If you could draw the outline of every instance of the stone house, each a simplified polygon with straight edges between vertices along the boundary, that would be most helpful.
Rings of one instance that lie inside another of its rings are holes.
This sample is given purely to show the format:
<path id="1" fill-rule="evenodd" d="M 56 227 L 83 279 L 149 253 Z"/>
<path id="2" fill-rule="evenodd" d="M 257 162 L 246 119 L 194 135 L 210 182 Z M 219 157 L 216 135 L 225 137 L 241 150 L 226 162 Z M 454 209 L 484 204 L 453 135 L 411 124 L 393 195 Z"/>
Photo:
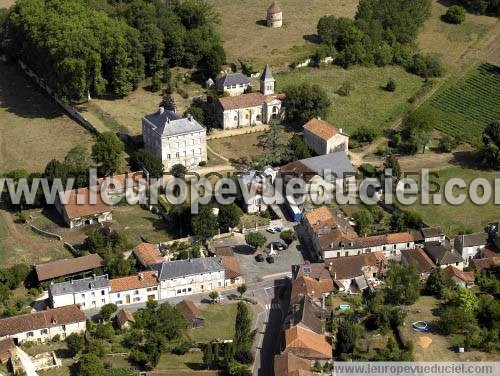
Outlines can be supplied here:
<path id="1" fill-rule="evenodd" d="M 113 279 L 109 280 L 109 302 L 119 306 L 122 305 L 136 304 L 159 299 L 159 283 L 158 276 L 156 271 L 144 271 L 146 272 L 141 272 L 136 275 Z"/>
<path id="2" fill-rule="evenodd" d="M 282 27 L 283 21 L 283 12 L 279 5 L 275 2 L 273 2 L 269 7 L 267 10 L 267 14 L 266 18 L 267 26 L 273 28 L 278 28 Z"/>
<path id="3" fill-rule="evenodd" d="M 458 252 L 454 251 L 450 244 L 445 243 L 433 242 L 429 242 L 424 244 L 424 250 L 432 261 L 439 267 L 444 269 L 449 265 L 455 266 L 458 270 L 463 270 L 464 264 L 464 260 Z"/>
<path id="4" fill-rule="evenodd" d="M 416 248 L 404 250 L 401 251 L 401 260 L 402 264 L 406 264 L 415 263 L 419 271 L 421 280 L 426 280 L 429 276 L 432 271 L 436 266 L 432 260 L 431 260 L 421 247 L 416 247 Z"/>
<path id="5" fill-rule="evenodd" d="M 304 140 L 308 147 L 313 150 L 316 154 L 321 155 L 327 154 L 339 151 L 343 151 L 347 153 L 348 147 L 349 137 L 343 133 L 342 129 L 338 129 L 320 118 L 313 118 L 304 125 Z"/>
<path id="6" fill-rule="evenodd" d="M 204 318 L 202 313 L 200 309 L 190 300 L 184 299 L 176 305 L 176 309 L 177 308 L 188 323 L 189 327 L 194 328 L 198 327 L 203 326 L 204 322 Z"/>
<path id="7" fill-rule="evenodd" d="M 282 105 L 283 95 L 274 93 L 275 85 L 275 81 L 270 67 L 267 65 L 260 78 L 260 91 L 236 96 L 219 98 L 216 107 L 216 114 L 223 129 L 230 129 L 246 127 L 263 124 L 268 124 L 272 119 L 279 120 L 282 118 Z"/>
<path id="8" fill-rule="evenodd" d="M 127 310 L 123 308 L 119 310 L 115 316 L 115 322 L 118 328 L 122 330 L 130 328 L 131 324 L 135 322 L 135 319 L 131 313 Z"/>
<path id="9" fill-rule="evenodd" d="M 477 233 L 462 235 L 457 235 L 454 240 L 454 247 L 457 252 L 461 255 L 465 262 L 465 263 L 469 263 L 470 260 L 476 257 L 480 250 L 485 247 L 488 243 L 488 234 L 485 232 L 481 232 Z"/>
<path id="10" fill-rule="evenodd" d="M 169 171 L 174 164 L 181 164 L 188 168 L 197 168 L 201 162 L 207 162 L 206 129 L 189 114 L 187 118 L 182 118 L 174 112 L 166 110 L 161 106 L 157 112 L 146 116 L 142 118 L 142 123 L 143 137 L 145 148 L 162 161 L 165 169 Z"/>
<path id="11" fill-rule="evenodd" d="M 69 335 L 73 333 L 84 333 L 86 329 L 86 318 L 84 313 L 78 305 L 68 305 L 68 306 L 11 317 L 0 320 L 0 340 L 8 338 L 12 338 L 15 344 L 18 345 L 28 341 L 41 342 L 49 341 L 57 335 L 63 340 Z"/>
<path id="12" fill-rule="evenodd" d="M 99 308 L 110 302 L 109 293 L 109 281 L 107 275 L 103 275 L 99 276 L 95 276 L 53 284 L 49 285 L 48 292 L 50 306 L 54 308 L 77 304 L 81 306 L 82 309 L 92 309 Z"/>
<path id="13" fill-rule="evenodd" d="M 217 90 L 220 92 L 226 92 L 230 94 L 230 96 L 235 96 L 243 94 L 250 84 L 250 79 L 245 75 L 241 73 L 230 73 L 225 75 L 218 77 L 216 81 L 217 83 Z"/>

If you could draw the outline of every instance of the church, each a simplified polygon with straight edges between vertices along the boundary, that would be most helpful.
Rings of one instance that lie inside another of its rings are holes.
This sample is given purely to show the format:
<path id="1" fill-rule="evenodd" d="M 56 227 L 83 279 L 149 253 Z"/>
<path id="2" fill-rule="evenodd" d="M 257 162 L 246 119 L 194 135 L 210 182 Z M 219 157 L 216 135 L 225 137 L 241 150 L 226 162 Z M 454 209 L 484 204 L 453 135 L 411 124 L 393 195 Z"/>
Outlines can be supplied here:
<path id="1" fill-rule="evenodd" d="M 264 124 L 268 124 L 273 119 L 280 120 L 282 117 L 282 101 L 284 98 L 284 94 L 275 94 L 275 81 L 270 67 L 267 64 L 260 78 L 260 91 L 256 92 L 227 97 L 219 98 L 216 107 L 217 116 L 223 129 L 232 129 Z"/>

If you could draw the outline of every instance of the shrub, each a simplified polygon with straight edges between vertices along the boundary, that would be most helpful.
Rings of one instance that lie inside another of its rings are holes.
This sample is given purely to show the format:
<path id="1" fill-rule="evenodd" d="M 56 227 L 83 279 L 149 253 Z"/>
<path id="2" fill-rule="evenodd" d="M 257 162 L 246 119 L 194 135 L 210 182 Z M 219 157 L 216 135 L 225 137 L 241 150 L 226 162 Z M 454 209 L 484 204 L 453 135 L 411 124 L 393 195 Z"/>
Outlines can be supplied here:
<path id="1" fill-rule="evenodd" d="M 408 71 L 424 78 L 435 77 L 439 77 L 443 75 L 444 70 L 440 61 L 437 57 L 430 55 L 426 55 L 418 53 L 413 56 L 413 59 L 408 67 Z"/>
<path id="2" fill-rule="evenodd" d="M 377 171 L 376 167 L 371 164 L 367 163 L 363 163 L 359 168 L 359 169 L 363 175 L 363 176 L 368 177 L 374 177 L 377 175 Z"/>
<path id="3" fill-rule="evenodd" d="M 182 342 L 172 349 L 172 353 L 176 355 L 183 355 L 187 353 L 191 347 L 191 343 L 186 341 L 184 341 Z"/>
<path id="4" fill-rule="evenodd" d="M 462 6 L 456 5 L 454 5 L 449 7 L 446 13 L 442 16 L 442 20 L 448 23 L 453 24 L 460 24 L 464 22 L 466 17 L 466 11 Z"/>
<path id="5" fill-rule="evenodd" d="M 18 217 L 21 222 L 23 223 L 27 223 L 30 218 L 30 215 L 28 211 L 22 211 L 18 213 Z"/>
<path id="6" fill-rule="evenodd" d="M 352 90 L 354 90 L 354 86 L 350 83 L 348 82 L 344 82 L 336 92 L 339 95 L 345 97 L 349 96 Z"/>
<path id="7" fill-rule="evenodd" d="M 157 75 L 155 74 L 152 78 L 151 84 L 150 89 L 151 87 L 151 91 L 156 92 L 160 90 L 161 88 L 161 78 Z"/>
<path id="8" fill-rule="evenodd" d="M 390 92 L 394 92 L 396 88 L 396 84 L 394 80 L 395 79 L 390 78 L 387 83 L 385 87 L 386 91 Z"/>

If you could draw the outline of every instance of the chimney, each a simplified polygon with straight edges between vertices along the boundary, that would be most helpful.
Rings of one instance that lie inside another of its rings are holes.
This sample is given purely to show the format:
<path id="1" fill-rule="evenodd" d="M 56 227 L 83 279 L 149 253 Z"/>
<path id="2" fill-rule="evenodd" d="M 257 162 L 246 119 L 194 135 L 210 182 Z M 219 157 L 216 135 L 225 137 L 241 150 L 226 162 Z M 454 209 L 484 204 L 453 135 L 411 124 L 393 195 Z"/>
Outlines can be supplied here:
<path id="1" fill-rule="evenodd" d="M 339 128 L 339 133 L 342 134 L 343 134 L 343 129 L 341 128 Z"/>
<path id="2" fill-rule="evenodd" d="M 163 106 L 160 106 L 159 109 L 159 114 L 162 115 L 163 114 L 165 110 Z"/>
<path id="3" fill-rule="evenodd" d="M 321 117 L 318 116 L 317 119 L 321 121 L 322 120 Z"/>
<path id="4" fill-rule="evenodd" d="M 96 280 L 96 274 L 91 275 L 93 276 L 93 280 Z"/>
<path id="5" fill-rule="evenodd" d="M 167 117 L 165 122 L 165 126 L 166 126 L 170 123 L 170 119 Z"/>
<path id="6" fill-rule="evenodd" d="M 190 114 L 188 114 L 187 117 L 188 121 L 192 122 L 191 121 L 193 120 L 193 116 Z"/>
<path id="7" fill-rule="evenodd" d="M 143 272 L 142 274 L 141 272 L 138 276 L 139 280 L 141 280 L 141 282 L 144 278 Z"/>

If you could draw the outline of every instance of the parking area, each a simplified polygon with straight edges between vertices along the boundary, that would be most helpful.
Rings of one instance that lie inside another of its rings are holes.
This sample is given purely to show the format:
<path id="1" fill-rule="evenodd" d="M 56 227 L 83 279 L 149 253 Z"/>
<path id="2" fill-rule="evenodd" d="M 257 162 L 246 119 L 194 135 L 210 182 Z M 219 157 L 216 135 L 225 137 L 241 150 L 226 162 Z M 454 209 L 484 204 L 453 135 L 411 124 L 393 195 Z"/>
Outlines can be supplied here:
<path id="1" fill-rule="evenodd" d="M 274 257 L 274 263 L 268 263 L 267 261 L 257 262 L 254 256 L 260 253 L 267 257 L 268 245 L 271 242 L 281 242 L 279 233 L 271 234 L 263 230 L 259 232 L 265 236 L 267 240 L 265 246 L 256 251 L 251 247 L 247 245 L 243 237 L 235 237 L 215 242 L 212 244 L 216 247 L 221 246 L 232 246 L 240 265 L 241 270 L 247 283 L 259 281 L 263 279 L 263 277 L 278 274 L 291 272 L 291 265 L 300 264 L 304 263 L 304 254 L 307 258 L 307 251 L 298 241 L 294 241 L 286 250 L 281 251 L 277 251 L 277 256 Z"/>

